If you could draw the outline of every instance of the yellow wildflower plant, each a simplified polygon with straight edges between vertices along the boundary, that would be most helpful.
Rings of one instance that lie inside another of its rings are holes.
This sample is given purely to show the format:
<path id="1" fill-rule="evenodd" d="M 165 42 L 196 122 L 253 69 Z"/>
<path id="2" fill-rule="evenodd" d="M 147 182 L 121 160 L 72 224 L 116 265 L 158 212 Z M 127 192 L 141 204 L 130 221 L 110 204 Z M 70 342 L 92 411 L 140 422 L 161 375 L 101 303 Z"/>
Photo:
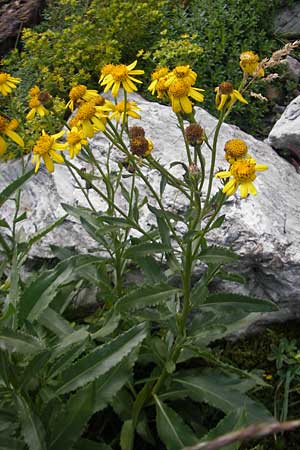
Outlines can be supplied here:
<path id="1" fill-rule="evenodd" d="M 84 85 L 77 85 L 72 88 L 69 93 L 69 97 L 70 99 L 66 106 L 66 108 L 68 108 L 72 111 L 74 111 L 75 107 L 79 106 L 79 104 L 85 101 L 89 101 L 93 99 L 98 96 L 99 96 L 99 94 L 97 90 L 90 90 Z"/>
<path id="2" fill-rule="evenodd" d="M 124 64 L 113 65 L 110 69 L 109 73 L 102 79 L 99 80 L 101 86 L 105 86 L 104 93 L 111 89 L 112 96 L 117 98 L 120 87 L 122 87 L 127 93 L 131 93 L 138 90 L 134 83 L 143 83 L 133 76 L 145 74 L 143 70 L 135 69 L 137 63 L 137 59 L 134 62 L 127 66 Z"/>
<path id="3" fill-rule="evenodd" d="M 256 178 L 256 171 L 264 171 L 268 169 L 268 166 L 264 164 L 256 164 L 256 160 L 251 157 L 246 159 L 240 159 L 234 162 L 230 167 L 229 171 L 220 171 L 214 176 L 221 179 L 225 178 L 232 178 L 223 186 L 223 192 L 228 196 L 234 195 L 239 186 L 240 188 L 240 193 L 242 198 L 246 198 L 249 194 L 256 195 L 257 193 L 256 189 L 253 182 Z"/>
<path id="4" fill-rule="evenodd" d="M 215 103 L 217 108 L 219 111 L 225 108 L 227 109 L 231 108 L 234 103 L 238 100 L 242 103 L 247 104 L 247 100 L 243 97 L 239 91 L 234 89 L 232 83 L 228 82 L 222 82 L 219 86 L 215 88 L 216 95 L 215 99 Z"/>
<path id="5" fill-rule="evenodd" d="M 8 146 L 7 142 L 5 141 L 1 135 L 4 135 L 8 137 L 22 148 L 24 147 L 24 142 L 20 135 L 18 134 L 14 131 L 18 126 L 18 121 L 15 119 L 10 120 L 4 116 L 0 115 L 0 156 L 2 156 L 5 152 Z"/>
<path id="6" fill-rule="evenodd" d="M 27 121 L 28 120 L 32 120 L 35 116 L 37 114 L 41 117 L 43 117 L 48 114 L 49 111 L 45 108 L 42 102 L 40 101 L 38 96 L 34 96 L 30 99 L 29 104 L 29 106 L 30 110 L 26 116 Z"/>
<path id="7" fill-rule="evenodd" d="M 199 102 L 203 102 L 204 98 L 203 94 L 201 94 L 204 90 L 199 88 L 195 88 L 191 86 L 188 82 L 181 79 L 177 79 L 171 83 L 168 89 L 168 94 L 171 101 L 173 112 L 178 113 L 183 112 L 188 114 L 192 112 L 192 103 L 189 98 L 190 97 L 195 100 Z"/>
<path id="8" fill-rule="evenodd" d="M 245 141 L 241 139 L 231 139 L 226 142 L 224 147 L 225 155 L 226 160 L 231 164 L 235 162 L 236 160 L 243 159 L 247 158 L 248 154 L 248 149 L 247 145 Z"/>
<path id="9" fill-rule="evenodd" d="M 34 86 L 31 88 L 30 88 L 28 92 L 30 97 L 34 97 L 39 95 L 40 93 L 40 88 L 36 85 Z"/>
<path id="10" fill-rule="evenodd" d="M 106 126 L 107 114 L 104 106 L 97 106 L 94 101 L 90 101 L 80 105 L 76 114 L 71 120 L 70 123 L 71 126 L 76 126 L 82 129 L 84 137 L 92 138 L 96 131 L 104 131 Z"/>
<path id="11" fill-rule="evenodd" d="M 196 81 L 197 75 L 190 67 L 191 66 L 188 65 L 184 66 L 176 66 L 168 76 L 168 81 L 167 79 L 166 85 L 169 86 L 174 82 L 178 80 L 181 80 L 192 86 L 194 85 Z"/>
<path id="12" fill-rule="evenodd" d="M 12 90 L 16 88 L 18 83 L 20 83 L 21 79 L 13 77 L 9 74 L 4 72 L 0 72 L 0 95 L 1 93 L 4 97 L 5 96 L 9 95 L 12 91 Z"/>
<path id="13" fill-rule="evenodd" d="M 32 163 L 35 164 L 35 173 L 39 170 L 41 158 L 43 159 L 46 169 L 50 172 L 54 172 L 54 163 L 64 163 L 64 158 L 57 152 L 64 150 L 68 147 L 68 143 L 61 143 L 55 142 L 65 134 L 63 130 L 56 134 L 52 135 L 47 134 L 43 129 L 42 134 L 37 141 L 33 148 L 33 156 Z"/>
<path id="14" fill-rule="evenodd" d="M 72 160 L 76 154 L 77 155 L 80 153 L 82 146 L 89 144 L 87 140 L 84 136 L 84 132 L 76 127 L 72 127 L 72 129 L 68 131 L 67 132 L 67 139 L 68 149 L 70 156 Z"/>
<path id="15" fill-rule="evenodd" d="M 127 121 L 127 116 L 129 116 L 135 119 L 139 119 L 142 117 L 135 111 L 139 111 L 140 109 L 136 103 L 136 102 L 132 101 L 128 101 L 127 100 L 126 105 L 124 100 L 123 100 L 115 105 L 112 104 L 113 109 L 113 113 L 109 116 L 109 120 L 114 119 L 118 122 L 122 121 L 123 122 Z"/>
<path id="16" fill-rule="evenodd" d="M 151 76 L 152 81 L 148 87 L 149 92 L 150 91 L 153 96 L 158 89 L 157 88 L 160 80 L 164 79 L 165 82 L 167 80 L 166 76 L 168 75 L 169 71 L 170 70 L 166 67 L 156 68 L 152 73 Z"/>
<path id="17" fill-rule="evenodd" d="M 252 76 L 257 75 L 258 77 L 263 77 L 264 75 L 264 71 L 261 67 L 258 71 L 259 62 L 259 56 L 255 53 L 252 51 L 246 51 L 241 53 L 240 58 L 240 66 L 245 75 L 246 74 L 247 74 Z M 257 74 L 256 73 L 257 69 L 258 70 Z"/>

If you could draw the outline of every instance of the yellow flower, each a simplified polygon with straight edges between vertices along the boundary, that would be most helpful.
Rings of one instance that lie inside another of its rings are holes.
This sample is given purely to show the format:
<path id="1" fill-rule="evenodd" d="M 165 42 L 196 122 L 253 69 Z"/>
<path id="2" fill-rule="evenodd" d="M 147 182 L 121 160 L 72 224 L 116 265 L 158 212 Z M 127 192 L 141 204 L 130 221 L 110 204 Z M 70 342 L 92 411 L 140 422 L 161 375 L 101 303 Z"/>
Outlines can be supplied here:
<path id="1" fill-rule="evenodd" d="M 42 103 L 39 99 L 38 96 L 34 96 L 30 99 L 29 104 L 30 111 L 26 116 L 27 121 L 28 120 L 32 120 L 35 116 L 36 112 L 40 117 L 43 117 L 48 114 L 48 110 L 44 107 Z"/>
<path id="2" fill-rule="evenodd" d="M 205 90 L 201 89 L 192 87 L 191 85 L 182 79 L 177 79 L 169 86 L 168 93 L 172 104 L 172 108 L 175 113 L 183 112 L 188 114 L 192 112 L 192 104 L 188 97 L 192 98 L 201 103 L 204 99 L 203 95 L 199 92 L 203 92 Z"/>
<path id="3" fill-rule="evenodd" d="M 16 88 L 16 84 L 20 83 L 20 78 L 16 78 L 6 73 L 2 72 L 0 72 L 0 92 L 3 96 L 7 96 L 12 90 Z"/>
<path id="4" fill-rule="evenodd" d="M 63 163 L 64 161 L 63 156 L 56 151 L 61 151 L 65 149 L 68 145 L 67 143 L 58 143 L 55 141 L 63 136 L 65 132 L 63 130 L 57 134 L 51 135 L 47 134 L 43 129 L 42 131 L 42 135 L 37 141 L 33 148 L 33 155 L 32 163 L 35 164 L 35 172 L 37 172 L 40 166 L 40 162 L 41 156 L 45 164 L 46 168 L 49 172 L 54 172 L 54 162 L 59 163 Z"/>
<path id="5" fill-rule="evenodd" d="M 248 147 L 245 141 L 241 139 L 231 139 L 226 142 L 224 147 L 225 155 L 226 160 L 231 164 L 235 162 L 235 161 L 239 159 L 243 159 L 247 158 Z"/>
<path id="6" fill-rule="evenodd" d="M 233 177 L 224 185 L 223 192 L 228 196 L 233 195 L 237 190 L 240 185 L 240 192 L 242 198 L 246 198 L 249 194 L 256 195 L 257 193 L 256 189 L 253 183 L 256 177 L 256 171 L 263 171 L 268 169 L 268 166 L 263 164 L 256 164 L 256 160 L 252 158 L 238 160 L 233 163 L 228 171 L 222 171 L 216 174 L 216 178 L 228 178 Z"/>
<path id="7" fill-rule="evenodd" d="M 232 83 L 228 82 L 222 82 L 219 86 L 215 88 L 216 95 L 215 100 L 216 105 L 218 110 L 222 110 L 225 106 L 227 110 L 228 109 L 238 100 L 243 103 L 246 104 L 248 103 L 241 94 L 238 90 L 233 89 L 233 87 Z"/>
<path id="8" fill-rule="evenodd" d="M 153 96 L 155 93 L 156 90 L 157 92 L 157 86 L 160 80 L 163 79 L 166 81 L 166 76 L 168 75 L 169 71 L 170 70 L 166 67 L 161 67 L 163 68 L 158 68 L 152 72 L 151 77 L 152 81 L 149 86 L 148 89 L 151 93 Z"/>
<path id="9" fill-rule="evenodd" d="M 67 141 L 70 158 L 73 159 L 75 155 L 79 154 L 83 145 L 87 145 L 88 143 L 86 139 L 84 137 L 83 131 L 78 129 L 77 127 L 73 127 L 70 131 L 67 132 Z"/>
<path id="10" fill-rule="evenodd" d="M 83 133 L 84 137 L 88 137 L 90 138 L 94 135 L 96 131 L 104 131 L 106 123 L 107 116 L 104 110 L 105 106 L 97 106 L 94 101 L 92 101 L 81 104 L 75 116 L 69 123 L 73 126 L 78 126 L 82 128 Z"/>
<path id="11" fill-rule="evenodd" d="M 28 92 L 30 97 L 34 97 L 39 95 L 40 91 L 39 87 L 36 85 L 34 86 L 30 89 L 29 90 Z"/>
<path id="12" fill-rule="evenodd" d="M 240 54 L 240 66 L 244 73 L 253 76 L 255 75 L 259 65 L 259 57 L 257 54 L 252 51 L 246 51 Z M 263 77 L 264 75 L 264 71 L 262 68 L 258 70 L 257 76 L 259 77 Z"/>
<path id="13" fill-rule="evenodd" d="M 65 108 L 69 108 L 73 112 L 74 108 L 84 101 L 89 101 L 98 96 L 99 96 L 97 90 L 88 90 L 86 86 L 82 85 L 77 85 L 72 88 L 69 93 L 69 97 L 70 99 Z"/>
<path id="14" fill-rule="evenodd" d="M 173 70 L 168 76 L 168 81 L 167 79 L 166 85 L 169 86 L 174 82 L 178 80 L 181 80 L 192 86 L 196 83 L 197 74 L 187 65 L 188 66 L 176 66 Z"/>
<path id="15" fill-rule="evenodd" d="M 140 119 L 141 117 L 136 111 L 141 110 L 133 100 L 132 102 L 128 101 L 126 103 L 126 108 L 124 100 L 115 105 L 112 104 L 113 108 L 113 112 L 109 117 L 110 119 L 114 119 L 118 122 L 123 121 L 121 122 L 127 121 L 127 117 L 125 116 L 131 116 L 131 117 L 136 119 Z"/>
<path id="16" fill-rule="evenodd" d="M 106 64 L 106 65 L 102 67 L 100 75 L 99 83 L 101 83 L 101 82 L 106 76 L 110 74 L 115 66 L 114 64 Z"/>
<path id="17" fill-rule="evenodd" d="M 15 119 L 10 120 L 5 117 L 1 115 L 0 116 L 0 156 L 2 156 L 6 150 L 8 145 L 1 135 L 5 135 L 9 137 L 10 139 L 16 143 L 22 148 L 24 147 L 24 142 L 22 138 L 14 131 L 17 127 L 19 122 Z"/>
<path id="18" fill-rule="evenodd" d="M 138 90 L 134 83 L 140 83 L 142 82 L 131 75 L 141 75 L 145 71 L 141 70 L 134 69 L 137 63 L 137 60 L 131 64 L 127 66 L 123 64 L 113 65 L 108 74 L 101 80 L 101 76 L 100 79 L 101 85 L 105 86 L 104 91 L 105 92 L 112 88 L 111 92 L 114 97 L 117 97 L 120 87 L 122 87 L 126 92 L 131 93 Z"/>

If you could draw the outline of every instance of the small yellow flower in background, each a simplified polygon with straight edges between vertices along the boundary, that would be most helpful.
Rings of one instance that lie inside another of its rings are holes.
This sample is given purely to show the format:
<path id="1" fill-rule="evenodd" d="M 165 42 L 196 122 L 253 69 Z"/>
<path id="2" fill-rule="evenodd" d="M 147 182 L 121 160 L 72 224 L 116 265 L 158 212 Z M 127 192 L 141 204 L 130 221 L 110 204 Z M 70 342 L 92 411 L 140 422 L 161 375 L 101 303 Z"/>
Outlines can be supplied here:
<path id="1" fill-rule="evenodd" d="M 152 95 L 154 95 L 156 91 L 159 93 L 159 81 L 164 80 L 165 91 L 167 91 L 167 86 L 165 86 L 165 82 L 167 81 L 167 76 L 170 70 L 166 67 L 162 67 L 156 69 L 152 72 L 151 77 L 152 80 L 148 88 Z"/>
<path id="2" fill-rule="evenodd" d="M 141 49 L 137 52 L 136 57 L 138 58 L 142 56 L 145 52 L 144 49 Z"/>
<path id="3" fill-rule="evenodd" d="M 8 146 L 7 142 L 5 141 L 1 135 L 5 135 L 8 137 L 22 148 L 24 147 L 24 142 L 22 138 L 14 131 L 18 126 L 18 121 L 15 119 L 10 120 L 5 117 L 1 115 L 0 116 L 0 156 L 2 156 L 6 150 Z"/>
<path id="4" fill-rule="evenodd" d="M 75 155 L 79 154 L 80 150 L 81 152 L 81 147 L 88 144 L 88 142 L 84 137 L 83 131 L 79 129 L 76 127 L 72 127 L 72 129 L 71 130 L 67 132 L 67 140 L 69 155 L 70 153 L 70 158 L 73 159 Z"/>
<path id="5" fill-rule="evenodd" d="M 39 87 L 36 85 L 34 86 L 31 88 L 30 88 L 28 92 L 30 97 L 34 97 L 39 95 L 40 91 Z"/>
<path id="6" fill-rule="evenodd" d="M 225 157 L 229 164 L 231 164 L 235 162 L 235 161 L 239 159 L 243 159 L 247 158 L 248 154 L 248 149 L 247 145 L 245 141 L 241 139 L 231 139 L 226 142 L 225 145 L 224 149 L 225 153 Z"/>
<path id="7" fill-rule="evenodd" d="M 84 85 L 77 85 L 72 88 L 69 93 L 69 97 L 70 99 L 66 106 L 66 108 L 68 108 L 72 111 L 74 111 L 75 107 L 80 105 L 79 104 L 85 101 L 89 101 L 98 96 L 99 96 L 99 93 L 95 90 L 90 90 Z"/>
<path id="8" fill-rule="evenodd" d="M 57 134 L 51 135 L 47 134 L 43 129 L 42 131 L 42 135 L 37 141 L 33 148 L 33 155 L 32 163 L 35 164 L 35 173 L 39 170 L 40 164 L 41 156 L 45 164 L 46 168 L 49 172 L 54 172 L 54 162 L 59 163 L 64 163 L 64 160 L 61 154 L 57 151 L 61 151 L 67 148 L 68 144 L 66 143 L 61 143 L 55 142 L 65 134 L 63 130 Z"/>
<path id="9" fill-rule="evenodd" d="M 122 87 L 126 92 L 131 93 L 138 90 L 134 83 L 143 83 L 139 80 L 132 76 L 145 74 L 143 70 L 134 69 L 137 63 L 137 60 L 131 64 L 127 66 L 123 64 L 116 65 L 112 65 L 108 74 L 101 80 L 102 73 L 99 81 L 104 88 L 104 93 L 111 89 L 112 96 L 117 97 L 120 87 Z"/>
<path id="10" fill-rule="evenodd" d="M 32 120 L 35 116 L 37 114 L 41 117 L 43 117 L 48 114 L 48 110 L 47 110 L 39 99 L 38 96 L 34 96 L 30 99 L 29 104 L 30 111 L 26 116 L 27 121 L 28 120 Z"/>
<path id="11" fill-rule="evenodd" d="M 20 83 L 21 79 L 19 78 L 12 77 L 12 76 L 4 72 L 0 72 L 0 93 L 4 96 L 6 96 L 12 92 L 12 90 L 16 88 L 18 83 Z"/>
<path id="12" fill-rule="evenodd" d="M 168 92 L 171 102 L 173 111 L 176 113 L 183 112 L 188 114 L 192 112 L 192 103 L 188 97 L 190 97 L 199 102 L 203 102 L 204 98 L 203 94 L 199 93 L 204 91 L 203 89 L 195 88 L 188 83 L 182 79 L 177 79 L 171 83 L 169 87 Z"/>
<path id="13" fill-rule="evenodd" d="M 252 158 L 238 160 L 233 163 L 228 171 L 221 171 L 214 176 L 217 178 L 228 178 L 232 177 L 232 179 L 227 182 L 223 188 L 223 192 L 228 196 L 234 195 L 240 185 L 240 193 L 242 198 L 246 198 L 249 194 L 256 195 L 257 193 L 256 189 L 253 183 L 256 178 L 256 171 L 264 171 L 268 169 L 268 166 L 263 164 L 256 164 L 256 160 Z"/>
<path id="14" fill-rule="evenodd" d="M 118 122 L 123 121 L 121 122 L 127 121 L 127 117 L 125 116 L 129 116 L 136 119 L 140 119 L 142 117 L 135 111 L 139 111 L 140 109 L 134 101 L 127 101 L 126 103 L 126 108 L 124 100 L 115 105 L 112 104 L 113 109 L 113 113 L 109 116 L 109 120 L 114 119 Z"/>
<path id="15" fill-rule="evenodd" d="M 219 86 L 215 88 L 216 95 L 215 99 L 215 103 L 217 107 L 218 110 L 222 110 L 225 106 L 227 110 L 228 109 L 238 100 L 242 103 L 247 104 L 248 103 L 241 94 L 238 90 L 233 89 L 233 87 L 232 83 L 228 82 L 222 82 Z"/>
<path id="16" fill-rule="evenodd" d="M 166 85 L 169 86 L 174 82 L 178 81 L 176 80 L 181 80 L 192 86 L 196 83 L 197 74 L 187 65 L 188 66 L 176 66 L 168 76 L 168 81 L 167 79 Z"/>
<path id="17" fill-rule="evenodd" d="M 252 76 L 254 76 L 255 75 L 259 65 L 259 56 L 255 53 L 252 51 L 246 51 L 240 54 L 240 66 L 243 72 Z M 258 72 L 257 75 L 259 77 L 263 77 L 264 75 L 264 71 L 261 67 Z"/>
<path id="18" fill-rule="evenodd" d="M 268 381 L 271 381 L 273 379 L 273 375 L 269 373 L 265 373 L 264 375 L 263 373 L 263 378 Z"/>
<path id="19" fill-rule="evenodd" d="M 97 106 L 93 101 L 89 101 L 80 105 L 76 114 L 71 120 L 70 123 L 71 126 L 77 126 L 82 129 L 84 137 L 92 138 L 96 131 L 104 131 L 106 125 L 107 115 L 103 108 L 105 106 Z"/>

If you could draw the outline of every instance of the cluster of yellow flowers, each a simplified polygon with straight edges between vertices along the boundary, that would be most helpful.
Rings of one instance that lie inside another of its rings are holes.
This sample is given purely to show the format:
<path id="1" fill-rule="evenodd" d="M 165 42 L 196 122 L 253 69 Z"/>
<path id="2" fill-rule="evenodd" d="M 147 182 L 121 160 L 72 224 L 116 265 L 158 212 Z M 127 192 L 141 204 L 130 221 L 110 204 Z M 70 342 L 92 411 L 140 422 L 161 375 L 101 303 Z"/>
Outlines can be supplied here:
<path id="1" fill-rule="evenodd" d="M 231 139 L 225 143 L 225 159 L 229 162 L 230 166 L 228 171 L 221 171 L 216 174 L 216 178 L 224 179 L 231 178 L 223 187 L 223 192 L 228 196 L 235 194 L 239 186 L 240 188 L 240 193 L 242 198 L 246 198 L 249 194 L 256 195 L 257 192 L 253 182 L 255 180 L 257 171 L 264 171 L 268 169 L 268 166 L 264 164 L 257 164 L 255 159 L 248 154 L 248 148 L 246 142 L 241 139 Z"/>

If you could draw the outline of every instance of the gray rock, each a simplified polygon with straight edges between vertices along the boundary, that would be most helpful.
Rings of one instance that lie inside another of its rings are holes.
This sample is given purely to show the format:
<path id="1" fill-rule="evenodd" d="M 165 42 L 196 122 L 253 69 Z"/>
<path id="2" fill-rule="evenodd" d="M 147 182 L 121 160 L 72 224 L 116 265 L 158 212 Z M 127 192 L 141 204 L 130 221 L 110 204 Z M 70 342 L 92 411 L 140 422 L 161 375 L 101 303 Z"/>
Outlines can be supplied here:
<path id="1" fill-rule="evenodd" d="M 298 82 L 300 77 L 300 63 L 297 59 L 292 57 L 288 55 L 283 61 L 284 65 L 285 63 L 288 69 L 289 78 L 295 81 L 296 82 Z"/>
<path id="2" fill-rule="evenodd" d="M 300 160 L 300 96 L 298 96 L 289 104 L 280 118 L 275 124 L 270 133 L 268 137 L 268 141 L 270 145 L 276 149 L 281 150 L 286 150 L 290 151 L 294 155 L 296 159 Z"/>
<path id="3" fill-rule="evenodd" d="M 299 235 L 300 213 L 300 177 L 292 166 L 280 157 L 268 144 L 255 139 L 234 126 L 224 124 L 221 129 L 218 147 L 216 170 L 228 168 L 223 156 L 223 149 L 226 141 L 233 138 L 243 138 L 247 143 L 251 154 L 256 158 L 258 163 L 267 163 L 270 169 L 263 173 L 259 173 L 255 182 L 258 192 L 257 197 L 252 197 L 242 200 L 238 196 L 230 197 L 223 208 L 226 218 L 221 229 L 210 234 L 210 242 L 231 247 L 242 256 L 237 269 L 246 276 L 248 282 L 247 286 L 233 286 L 241 292 L 274 300 L 281 308 L 281 313 L 271 315 L 272 320 L 300 317 L 300 240 Z M 27 211 L 28 218 L 22 225 L 24 232 L 27 236 L 64 214 L 60 203 L 87 205 L 85 198 L 75 186 L 66 167 L 57 165 L 54 174 L 50 175 L 42 167 L 36 176 L 28 182 L 23 194 L 22 208 Z M 145 128 L 147 137 L 154 142 L 153 156 L 157 158 L 169 169 L 173 160 L 186 162 L 185 152 L 175 116 L 169 107 L 149 102 L 137 96 L 133 96 L 142 110 L 142 120 L 137 123 Z M 97 244 L 83 231 L 77 220 L 70 216 L 67 220 L 33 249 L 31 257 L 51 256 L 49 249 L 50 243 L 60 246 L 74 246 L 82 252 L 97 248 Z M 167 188 L 165 194 L 165 204 L 170 211 L 184 210 L 187 205 L 184 197 L 174 192 L 173 188 Z M 104 162 L 107 154 L 107 142 L 101 133 L 91 140 L 91 147 L 100 164 Z M 196 108 L 198 120 L 205 130 L 210 140 L 216 125 L 216 119 L 201 108 Z M 18 162 L 10 162 L 2 167 L 1 187 L 6 186 L 7 182 L 15 178 L 20 169 Z M 143 169 L 153 187 L 159 190 L 160 178 L 155 171 Z M 156 222 L 148 209 L 144 207 L 141 213 L 143 227 L 147 227 Z M 105 204 L 92 192 L 89 198 L 98 210 L 105 210 Z M 13 212 L 13 202 L 7 202 L 2 209 L 2 216 L 9 219 Z M 141 195 L 147 195 L 150 203 L 156 205 L 151 193 L 137 180 Z M 112 150 L 112 167 L 117 167 L 118 160 L 124 157 L 118 150 Z M 181 166 L 176 166 L 169 170 L 177 177 L 182 177 L 183 173 Z M 202 151 L 209 162 L 210 151 L 205 147 Z M 120 207 L 125 209 L 124 200 L 119 196 L 117 200 Z M 214 183 L 215 191 L 221 185 L 217 179 Z M 294 121 L 299 120 L 300 116 L 295 113 Z M 183 223 L 178 230 L 184 231 Z M 77 159 L 77 165 L 84 166 Z"/>
<path id="4" fill-rule="evenodd" d="M 300 4 L 294 4 L 294 5 L 283 8 L 276 16 L 274 21 L 274 25 L 275 33 L 287 38 L 291 38 L 296 39 L 300 37 Z"/>

